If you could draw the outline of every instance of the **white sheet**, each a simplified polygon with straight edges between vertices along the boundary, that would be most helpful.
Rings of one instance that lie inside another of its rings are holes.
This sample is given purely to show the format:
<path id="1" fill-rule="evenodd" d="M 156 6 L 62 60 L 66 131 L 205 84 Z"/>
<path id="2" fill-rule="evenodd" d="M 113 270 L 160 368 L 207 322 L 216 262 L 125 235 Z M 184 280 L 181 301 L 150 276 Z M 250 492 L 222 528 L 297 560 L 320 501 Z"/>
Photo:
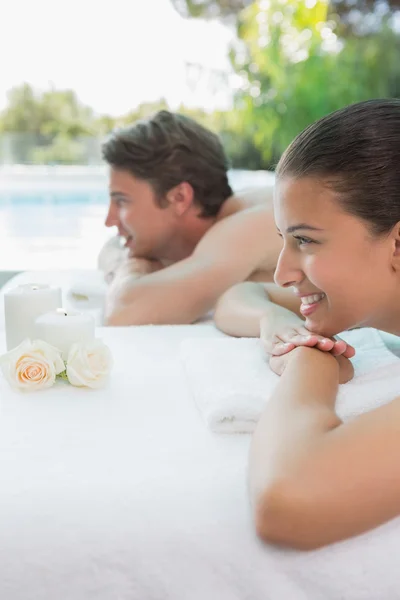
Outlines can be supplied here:
<path id="1" fill-rule="evenodd" d="M 78 390 L 62 385 L 37 395 L 16 395 L 0 379 L 0 600 L 9 600 L 281 600 L 400 600 L 400 578 L 397 574 L 397 559 L 400 549 L 400 519 L 395 520 L 358 538 L 312 553 L 291 552 L 261 545 L 254 535 L 248 501 L 246 482 L 247 453 L 251 436 L 219 436 L 207 430 L 192 399 L 178 356 L 181 341 L 190 337 L 223 337 L 210 323 L 186 327 L 147 327 L 98 330 L 112 349 L 117 364 L 107 391 Z M 22 273 L 16 280 L 20 283 L 34 280 L 60 284 L 65 294 L 83 271 L 51 272 Z M 0 346 L 5 343 L 0 333 Z"/>
<path id="2" fill-rule="evenodd" d="M 212 434 L 205 426 L 189 394 L 178 355 L 180 341 L 190 336 L 222 336 L 210 324 L 184 327 L 153 327 L 106 329 L 98 331 L 113 350 L 116 366 L 108 389 L 101 391 L 78 390 L 62 384 L 38 395 L 22 395 L 12 392 L 2 379 L 0 386 L 0 599 L 8 600 L 212 600 L 339 600 L 383 600 L 400 598 L 400 579 L 394 566 L 400 550 L 400 524 L 399 519 L 359 538 L 313 553 L 289 552 L 262 545 L 254 536 L 247 496 L 246 467 L 250 436 L 227 436 Z"/>

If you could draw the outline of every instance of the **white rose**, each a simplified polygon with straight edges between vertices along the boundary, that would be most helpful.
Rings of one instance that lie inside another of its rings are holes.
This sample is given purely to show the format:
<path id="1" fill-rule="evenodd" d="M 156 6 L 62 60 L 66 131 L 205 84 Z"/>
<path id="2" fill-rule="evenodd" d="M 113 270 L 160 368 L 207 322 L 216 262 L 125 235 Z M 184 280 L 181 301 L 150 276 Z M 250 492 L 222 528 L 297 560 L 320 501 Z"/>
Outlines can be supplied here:
<path id="1" fill-rule="evenodd" d="M 112 357 L 109 348 L 100 340 L 95 340 L 86 344 L 76 343 L 71 346 L 66 363 L 66 371 L 69 382 L 73 385 L 79 387 L 86 386 L 92 388 L 99 388 L 104 386 L 106 382 L 112 366 Z"/>
<path id="2" fill-rule="evenodd" d="M 59 351 L 49 344 L 41 340 L 36 340 L 32 341 L 28 339 L 22 342 L 19 346 L 0 357 L 0 365 L 3 373 L 8 382 L 13 388 L 25 391 L 31 391 L 43 389 L 51 387 L 54 383 L 57 375 L 66 369 Z"/>

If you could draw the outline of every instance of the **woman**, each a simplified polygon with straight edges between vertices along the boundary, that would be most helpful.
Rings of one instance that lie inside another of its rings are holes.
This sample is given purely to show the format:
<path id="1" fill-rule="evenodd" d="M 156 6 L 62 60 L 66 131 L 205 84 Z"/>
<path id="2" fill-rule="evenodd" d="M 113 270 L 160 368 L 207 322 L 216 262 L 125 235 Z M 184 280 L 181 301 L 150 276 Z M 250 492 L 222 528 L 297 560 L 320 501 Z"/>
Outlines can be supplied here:
<path id="1" fill-rule="evenodd" d="M 393 334 L 400 335 L 400 100 L 374 100 L 356 104 L 335 112 L 307 128 L 292 143 L 281 158 L 276 174 L 275 220 L 283 245 L 274 279 L 282 288 L 292 288 L 301 301 L 300 313 L 306 321 L 281 308 L 277 319 L 262 287 L 237 287 L 220 301 L 216 317 L 221 327 L 233 334 L 235 318 L 243 332 L 246 322 L 254 329 L 254 320 L 264 313 L 261 333 L 270 355 L 270 367 L 282 377 L 256 428 L 250 455 L 250 486 L 257 532 L 265 540 L 304 549 L 312 549 L 365 532 L 400 514 L 400 396 L 388 404 L 344 424 L 334 412 L 339 380 L 346 381 L 351 375 L 348 358 L 354 354 L 354 349 L 332 337 L 339 332 L 356 327 L 370 326 Z"/>

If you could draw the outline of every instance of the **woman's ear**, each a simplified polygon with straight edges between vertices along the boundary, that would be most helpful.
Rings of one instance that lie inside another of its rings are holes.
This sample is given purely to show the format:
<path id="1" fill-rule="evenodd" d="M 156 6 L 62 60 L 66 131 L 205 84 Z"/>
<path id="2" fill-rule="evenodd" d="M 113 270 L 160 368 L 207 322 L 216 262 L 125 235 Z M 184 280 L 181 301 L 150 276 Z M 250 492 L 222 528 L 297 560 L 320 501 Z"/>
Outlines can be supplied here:
<path id="1" fill-rule="evenodd" d="M 398 222 L 393 228 L 390 235 L 392 243 L 392 268 L 396 271 L 400 271 L 400 222 Z"/>

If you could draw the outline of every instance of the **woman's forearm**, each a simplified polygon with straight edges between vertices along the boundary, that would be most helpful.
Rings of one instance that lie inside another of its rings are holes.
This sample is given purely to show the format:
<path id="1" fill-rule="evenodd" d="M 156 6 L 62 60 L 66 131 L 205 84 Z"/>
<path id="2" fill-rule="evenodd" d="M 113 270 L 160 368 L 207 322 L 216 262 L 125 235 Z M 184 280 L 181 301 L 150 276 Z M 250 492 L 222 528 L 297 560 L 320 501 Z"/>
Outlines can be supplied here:
<path id="1" fill-rule="evenodd" d="M 293 357 L 286 368 L 270 398 L 257 426 L 252 443 L 250 459 L 250 483 L 252 499 L 255 503 L 259 495 L 272 478 L 282 478 L 286 475 L 291 464 L 295 462 L 301 453 L 307 450 L 317 437 L 340 423 L 334 411 L 335 400 L 338 388 L 338 363 L 332 355 L 312 348 L 300 347 L 292 351 Z"/>
<path id="2" fill-rule="evenodd" d="M 339 363 L 329 354 L 306 348 L 298 348 L 293 356 L 296 360 L 290 361 L 256 429 L 250 455 L 250 482 L 257 532 L 263 540 L 301 549 L 313 549 L 360 534 L 400 515 L 400 479 L 398 475 L 398 458 L 400 451 L 400 397 L 374 410 L 342 423 L 334 411 Z"/>
<path id="3" fill-rule="evenodd" d="M 341 422 L 334 410 L 339 378 L 339 364 L 332 355 L 310 348 L 299 347 L 292 351 L 293 355 L 278 383 L 257 426 L 252 442 L 250 454 L 249 479 L 251 498 L 255 513 L 256 525 L 260 535 L 269 539 L 279 538 L 282 534 L 282 524 L 275 513 L 281 500 L 281 495 L 290 494 L 291 484 L 297 475 L 297 466 L 305 456 L 310 455 L 326 433 L 338 426 Z"/>
<path id="4" fill-rule="evenodd" d="M 282 290 L 273 285 L 251 282 L 245 282 L 235 286 L 224 293 L 218 301 L 215 308 L 214 317 L 215 324 L 220 330 L 229 335 L 240 337 L 260 337 L 260 320 L 267 315 L 273 321 L 278 320 L 285 323 L 299 324 L 304 322 L 292 311 L 298 309 L 299 302 L 289 290 Z M 269 291 L 274 289 L 275 295 Z"/>

